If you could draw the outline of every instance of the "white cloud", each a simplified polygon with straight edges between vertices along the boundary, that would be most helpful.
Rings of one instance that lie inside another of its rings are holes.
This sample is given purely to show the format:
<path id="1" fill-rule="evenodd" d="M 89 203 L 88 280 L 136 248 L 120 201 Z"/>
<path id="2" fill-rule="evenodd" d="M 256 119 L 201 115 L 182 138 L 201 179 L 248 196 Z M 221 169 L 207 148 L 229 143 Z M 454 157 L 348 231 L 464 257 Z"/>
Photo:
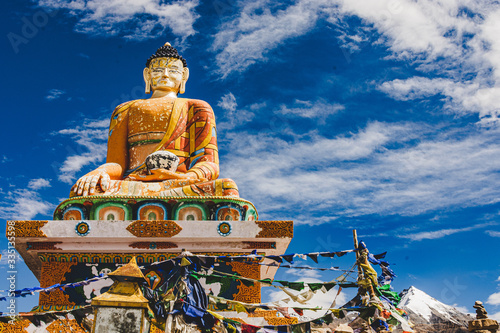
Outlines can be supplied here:
<path id="1" fill-rule="evenodd" d="M 238 108 L 236 97 L 230 92 L 221 97 L 221 99 L 218 103 L 219 107 L 225 110 L 223 117 L 221 117 L 221 121 L 217 122 L 217 127 L 219 132 L 236 128 L 235 127 L 243 125 L 249 122 L 253 119 L 255 115 L 255 111 L 265 106 L 265 104 L 253 104 L 244 109 L 242 108 Z"/>
<path id="2" fill-rule="evenodd" d="M 75 31 L 87 34 L 107 36 L 122 36 L 130 39 L 139 40 L 157 38 L 164 35 L 167 30 L 184 39 L 196 33 L 192 25 L 199 16 L 194 10 L 199 5 L 199 0 L 181 0 L 169 3 L 158 0 L 38 0 L 39 6 L 57 10 L 62 9 L 69 15 L 77 19 Z"/>
<path id="3" fill-rule="evenodd" d="M 498 4 L 465 0 L 457 1 L 422 1 L 416 2 L 409 0 L 389 1 L 363 1 L 342 1 L 341 11 L 343 15 L 350 14 L 358 16 L 373 26 L 382 35 L 379 42 L 384 43 L 392 52 L 393 57 L 405 61 L 411 61 L 422 73 L 433 75 L 432 79 L 416 76 L 383 83 L 380 88 L 394 98 L 404 100 L 423 98 L 439 94 L 445 97 L 447 110 L 461 114 L 470 113 L 478 113 L 483 123 L 495 122 L 500 114 L 498 77 L 500 79 L 500 44 L 498 38 L 500 11 Z"/>
<path id="4" fill-rule="evenodd" d="M 413 241 L 419 241 L 427 239 L 437 239 L 442 238 L 446 236 L 451 235 L 456 233 L 465 232 L 490 226 L 491 226 L 491 223 L 484 223 L 468 227 L 462 228 L 445 229 L 434 231 L 419 232 L 419 233 L 403 235 L 398 235 L 399 238 L 404 238 L 409 239 Z"/>
<path id="5" fill-rule="evenodd" d="M 457 310 L 465 314 L 470 314 L 470 312 L 468 308 L 464 306 L 459 306 L 456 304 L 451 305 Z"/>
<path id="6" fill-rule="evenodd" d="M 39 179 L 34 179 L 29 182 L 28 184 L 28 188 L 34 190 L 36 190 L 47 187 L 51 187 L 50 180 L 45 179 L 41 178 L 37 178 Z"/>
<path id="7" fill-rule="evenodd" d="M 14 252 L 9 254 L 8 249 L 5 249 L 1 251 L 0 266 L 7 266 L 9 262 L 9 260 L 16 260 L 17 263 L 21 263 L 24 262 L 24 261 L 17 251 Z"/>
<path id="8" fill-rule="evenodd" d="M 341 30 L 350 28 L 342 19 L 352 16 L 360 17 L 368 26 L 372 26 L 384 36 L 380 42 L 385 42 L 398 58 L 425 61 L 422 56 L 435 59 L 439 56 L 458 56 L 456 50 L 460 47 L 465 34 L 478 31 L 477 24 L 459 11 L 468 5 L 475 7 L 473 1 L 443 2 L 402 0 L 398 1 L 389 0 L 375 1 L 366 0 L 352 1 L 339 0 L 335 1 L 322 1 L 300 0 L 285 8 L 274 9 L 269 1 L 261 0 L 257 2 L 244 3 L 239 10 L 240 14 L 221 26 L 214 39 L 214 50 L 218 51 L 219 71 L 226 75 L 234 71 L 243 71 L 249 66 L 258 61 L 266 61 L 265 54 L 290 38 L 303 35 L 311 31 L 323 17 L 340 29 L 340 43 L 345 47 L 359 49 L 359 44 L 366 41 L 367 30 L 362 26 L 354 35 Z M 484 13 L 493 6 L 484 6 Z"/>
<path id="9" fill-rule="evenodd" d="M 344 105 L 336 104 L 330 104 L 323 100 L 318 100 L 314 102 L 310 101 L 304 101 L 296 99 L 294 103 L 294 107 L 289 108 L 285 105 L 281 105 L 277 113 L 284 115 L 291 116 L 295 116 L 305 118 L 314 119 L 318 119 L 320 123 L 325 123 L 327 117 L 340 111 L 345 109 Z"/>
<path id="10" fill-rule="evenodd" d="M 486 230 L 488 231 L 485 231 L 489 236 L 494 237 L 500 237 L 500 232 L 498 231 Z"/>
<path id="11" fill-rule="evenodd" d="M 44 215 L 49 214 L 54 207 L 52 204 L 43 200 L 36 191 L 23 189 L 8 192 L 3 198 L 0 204 L 0 218 L 4 219 L 21 220 L 30 220 L 39 214 Z"/>
<path id="12" fill-rule="evenodd" d="M 496 292 L 498 293 L 493 293 L 493 294 L 489 296 L 486 302 L 487 303 L 493 305 L 500 305 L 500 292 Z"/>
<path id="13" fill-rule="evenodd" d="M 496 320 L 500 322 L 500 312 L 495 312 L 497 313 L 490 314 L 489 317 L 490 318 L 494 320 Z"/>
<path id="14" fill-rule="evenodd" d="M 497 306 L 500 305 L 500 292 L 498 292 L 490 295 L 485 303 Z M 492 316 L 493 319 L 500 319 L 500 318 L 497 318 L 500 316 L 500 312 L 499 312 Z M 499 283 L 500 281 L 500 275 L 497 280 Z"/>
<path id="15" fill-rule="evenodd" d="M 452 97 L 457 97 L 466 94 L 471 94 L 472 90 L 477 89 L 477 86 L 473 87 L 465 85 L 462 85 L 458 91 L 454 91 L 456 83 L 451 80 L 438 78 L 436 79 L 432 79 L 424 77 L 412 77 L 412 78 L 404 80 L 397 79 L 392 81 L 384 82 L 380 87 L 380 89 L 394 99 L 407 101 L 420 98 L 424 98 L 442 93 L 443 94 Z"/>
<path id="16" fill-rule="evenodd" d="M 285 40 L 305 34 L 315 26 L 321 8 L 330 1 L 306 0 L 300 0 L 284 9 L 276 9 L 274 4 L 267 0 L 241 2 L 238 16 L 222 25 L 215 36 L 213 44 L 213 51 L 217 52 L 216 61 L 218 67 L 217 71 L 225 77 L 233 72 L 243 72 L 254 63 L 267 60 L 265 54 L 279 45 Z"/>
<path id="17" fill-rule="evenodd" d="M 302 269 L 297 269 L 289 268 L 287 271 L 287 276 L 292 276 L 309 279 L 318 279 L 322 276 L 318 270 L 310 269 L 312 270 Z M 310 266 L 302 264 L 298 265 L 301 267 L 310 267 Z"/>
<path id="18" fill-rule="evenodd" d="M 89 128 L 101 128 L 106 129 L 109 127 L 110 121 L 109 119 L 103 119 L 99 120 L 87 120 L 85 121 L 83 126 Z"/>
<path id="19" fill-rule="evenodd" d="M 312 224 L 326 222 L 321 217 L 314 219 L 314 212 L 328 211 L 329 216 L 356 216 L 368 214 L 398 214 L 410 216 L 440 209 L 450 209 L 492 204 L 500 200 L 500 178 L 498 166 L 500 131 L 469 128 L 464 131 L 457 130 L 445 131 L 412 123 L 390 124 L 375 122 L 351 135 L 326 138 L 313 133 L 308 137 L 296 138 L 296 142 L 289 142 L 270 134 L 255 135 L 243 132 L 226 134 L 227 145 L 223 150 L 230 152 L 222 158 L 221 176 L 234 179 L 239 186 L 242 197 L 252 200 L 263 213 L 287 212 L 294 217 L 298 213 L 311 215 L 303 222 Z"/>
<path id="20" fill-rule="evenodd" d="M 221 99 L 218 103 L 218 106 L 227 111 L 228 112 L 234 112 L 236 109 L 237 105 L 235 96 L 230 92 L 221 97 Z"/>
<path id="21" fill-rule="evenodd" d="M 66 93 L 64 90 L 56 89 L 52 89 L 48 91 L 48 94 L 44 97 L 48 100 L 51 101 L 59 98 Z"/>
<path id="22" fill-rule="evenodd" d="M 340 12 L 344 15 L 356 15 L 372 25 L 388 39 L 387 43 L 392 51 L 399 57 L 406 59 L 421 55 L 434 59 L 439 56 L 455 55 L 457 43 L 461 42 L 463 34 L 476 31 L 475 23 L 464 15 L 460 15 L 460 10 L 473 1 L 442 1 L 436 2 L 427 0 L 416 2 L 409 0 L 390 1 L 392 0 L 372 1 L 367 0 L 353 1 L 340 0 Z M 454 29 L 454 33 L 449 32 Z"/>
<path id="23" fill-rule="evenodd" d="M 60 172 L 58 179 L 66 183 L 72 184 L 76 175 L 84 166 L 97 163 L 103 161 L 106 155 L 107 147 L 106 145 L 109 121 L 101 120 L 86 120 L 83 126 L 79 126 L 71 129 L 64 129 L 57 132 L 57 134 L 70 136 L 77 144 L 83 147 L 84 151 L 68 156 L 62 164 L 59 170 Z"/>
<path id="24" fill-rule="evenodd" d="M 436 95 L 443 95 L 446 111 L 461 114 L 477 113 L 483 124 L 488 125 L 497 122 L 500 112 L 500 42 L 497 37 L 500 32 L 500 7 L 498 3 L 479 2 L 474 0 L 444 1 L 382 0 L 378 1 L 366 0 L 353 1 L 343 0 L 321 1 L 299 0 L 287 7 L 276 8 L 267 0 L 255 2 L 241 2 L 240 13 L 221 25 L 214 39 L 213 50 L 216 54 L 217 71 L 225 77 L 234 72 L 242 72 L 255 63 L 267 61 L 269 52 L 289 40 L 306 34 L 318 26 L 325 30 L 325 19 L 337 32 L 339 45 L 353 52 L 362 52 L 363 42 L 367 45 L 384 45 L 390 53 L 388 57 L 413 65 L 421 74 L 380 83 L 380 89 L 394 98 L 401 100 L 418 99 Z M 350 28 L 348 21 L 351 17 L 360 18 L 365 25 Z"/>
<path id="25" fill-rule="evenodd" d="M 397 79 L 392 81 L 385 82 L 380 86 L 380 90 L 385 92 L 391 97 L 398 100 L 407 100 L 422 99 L 439 94 L 445 97 L 445 109 L 449 110 L 456 113 L 465 114 L 472 112 L 477 112 L 484 122 L 496 121 L 500 111 L 500 87 L 481 87 L 478 82 L 466 83 L 459 82 L 449 79 L 441 79 L 443 78 L 432 79 L 421 77 L 414 77 L 404 80 Z"/>

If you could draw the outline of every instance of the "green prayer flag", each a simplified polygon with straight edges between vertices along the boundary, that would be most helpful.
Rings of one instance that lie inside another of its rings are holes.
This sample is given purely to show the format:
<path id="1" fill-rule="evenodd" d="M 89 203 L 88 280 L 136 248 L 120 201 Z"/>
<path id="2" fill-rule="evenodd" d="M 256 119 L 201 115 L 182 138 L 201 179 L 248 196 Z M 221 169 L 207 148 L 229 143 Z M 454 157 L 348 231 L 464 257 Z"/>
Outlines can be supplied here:
<path id="1" fill-rule="evenodd" d="M 387 298 L 396 306 L 398 305 L 401 300 L 401 298 L 398 293 L 390 290 L 391 287 L 389 283 L 385 285 L 378 287 L 376 287 L 376 290 L 383 296 Z"/>
<path id="2" fill-rule="evenodd" d="M 274 281 L 277 282 L 284 286 L 284 287 L 288 287 L 289 286 L 289 282 L 288 281 L 284 281 L 276 280 Z"/>
<path id="3" fill-rule="evenodd" d="M 270 278 L 266 278 L 266 279 L 257 280 L 260 282 L 268 284 L 272 284 L 272 280 Z"/>
<path id="4" fill-rule="evenodd" d="M 242 284 L 247 287 L 250 287 L 254 285 L 254 282 L 246 279 L 241 279 Z"/>
<path id="5" fill-rule="evenodd" d="M 308 283 L 308 285 L 310 289 L 310 290 L 315 291 L 316 291 L 322 288 L 324 284 L 322 283 Z"/>
<path id="6" fill-rule="evenodd" d="M 333 282 L 327 282 L 329 283 L 325 283 L 323 284 L 327 291 L 328 291 L 337 285 L 337 283 Z"/>
<path id="7" fill-rule="evenodd" d="M 294 290 L 300 291 L 304 289 L 304 282 L 289 282 L 288 285 L 289 283 L 288 287 Z"/>

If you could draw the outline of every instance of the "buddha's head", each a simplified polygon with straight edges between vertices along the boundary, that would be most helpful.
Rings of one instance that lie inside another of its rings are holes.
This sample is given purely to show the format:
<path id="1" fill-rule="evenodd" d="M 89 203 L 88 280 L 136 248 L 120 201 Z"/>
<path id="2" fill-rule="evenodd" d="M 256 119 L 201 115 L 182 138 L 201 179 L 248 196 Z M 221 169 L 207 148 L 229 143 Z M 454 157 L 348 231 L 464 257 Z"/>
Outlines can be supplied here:
<path id="1" fill-rule="evenodd" d="M 147 60 L 146 67 L 143 72 L 146 88 L 145 92 L 148 94 L 152 91 L 161 91 L 165 95 L 170 95 L 175 94 L 175 96 L 179 93 L 183 94 L 185 91 L 185 85 L 189 75 L 189 71 L 187 67 L 186 60 L 178 54 L 177 50 L 167 43 L 161 47 Z"/>

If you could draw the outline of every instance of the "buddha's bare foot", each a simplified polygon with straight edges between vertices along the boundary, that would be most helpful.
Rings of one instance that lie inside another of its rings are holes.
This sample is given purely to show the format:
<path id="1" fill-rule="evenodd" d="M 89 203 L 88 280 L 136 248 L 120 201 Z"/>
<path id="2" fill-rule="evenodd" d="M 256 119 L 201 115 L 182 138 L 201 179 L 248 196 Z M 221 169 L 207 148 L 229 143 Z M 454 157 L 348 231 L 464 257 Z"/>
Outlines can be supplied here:
<path id="1" fill-rule="evenodd" d="M 131 174 L 127 177 L 131 180 L 138 181 L 143 181 L 147 182 L 169 180 L 181 180 L 198 179 L 201 183 L 208 180 L 204 178 L 197 178 L 197 175 L 194 173 L 178 173 L 166 170 L 167 169 L 154 169 L 150 170 L 150 174 Z"/>

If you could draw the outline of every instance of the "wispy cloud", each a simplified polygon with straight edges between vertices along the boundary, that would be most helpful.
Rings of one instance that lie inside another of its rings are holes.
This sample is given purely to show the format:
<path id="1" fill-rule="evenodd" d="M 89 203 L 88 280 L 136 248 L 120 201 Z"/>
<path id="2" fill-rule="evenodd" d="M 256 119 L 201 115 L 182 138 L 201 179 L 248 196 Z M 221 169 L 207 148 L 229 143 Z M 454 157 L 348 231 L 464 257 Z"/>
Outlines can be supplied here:
<path id="1" fill-rule="evenodd" d="M 82 126 L 78 126 L 74 128 L 60 130 L 55 134 L 69 136 L 80 146 L 79 152 L 68 156 L 62 164 L 59 170 L 60 172 L 58 179 L 66 183 L 72 184 L 76 175 L 84 166 L 97 163 L 104 160 L 106 154 L 107 148 L 106 146 L 109 120 L 87 120 Z"/>
<path id="2" fill-rule="evenodd" d="M 493 293 L 493 294 L 489 296 L 486 303 L 493 305 L 500 305 L 500 292 L 496 292 L 498 293 Z"/>
<path id="3" fill-rule="evenodd" d="M 217 105 L 223 109 L 228 112 L 234 112 L 236 109 L 237 105 L 235 96 L 230 92 L 221 97 L 221 99 L 218 103 Z"/>
<path id="4" fill-rule="evenodd" d="M 29 182 L 28 184 L 28 188 L 32 190 L 36 190 L 47 187 L 51 187 L 50 180 L 45 179 L 41 178 L 37 178 L 39 179 L 34 179 Z"/>
<path id="5" fill-rule="evenodd" d="M 469 231 L 486 227 L 493 225 L 490 223 L 484 223 L 482 224 L 478 224 L 473 226 L 462 228 L 457 228 L 445 229 L 433 231 L 420 232 L 412 234 L 398 235 L 399 238 L 409 239 L 413 241 L 419 241 L 427 239 L 438 239 L 454 234 Z"/>
<path id="6" fill-rule="evenodd" d="M 500 312 L 497 312 L 489 315 L 490 318 L 495 320 L 500 321 Z"/>
<path id="7" fill-rule="evenodd" d="M 489 236 L 494 237 L 500 237 L 500 232 L 498 231 L 488 230 L 486 231 L 485 231 Z"/>
<path id="8" fill-rule="evenodd" d="M 413 1 L 403 0 L 390 5 L 386 1 L 343 1 L 339 11 L 343 16 L 347 14 L 356 15 L 372 25 L 381 35 L 379 42 L 387 46 L 392 53 L 393 58 L 412 63 L 421 74 L 382 83 L 380 89 L 388 93 L 391 97 L 402 100 L 414 100 L 436 95 L 444 96 L 445 110 L 461 114 L 468 113 L 478 113 L 484 123 L 490 123 L 496 120 L 499 114 L 499 105 L 500 49 L 500 43 L 496 37 L 498 29 L 497 23 L 500 16 L 500 6 L 496 3 L 488 3 L 472 1 L 450 2 Z M 432 78 L 422 77 L 430 74 Z"/>
<path id="9" fill-rule="evenodd" d="M 48 94 L 44 97 L 48 100 L 51 101 L 59 98 L 66 93 L 64 90 L 56 89 L 52 89 L 48 91 Z"/>
<path id="10" fill-rule="evenodd" d="M 238 108 L 238 104 L 235 96 L 230 92 L 226 93 L 228 94 L 223 95 L 217 105 L 221 108 L 225 110 L 223 117 L 221 117 L 221 121 L 218 122 L 218 130 L 221 131 L 230 130 L 243 125 L 249 122 L 253 119 L 255 115 L 254 111 L 259 108 L 265 106 L 265 104 L 255 104 L 251 105 L 247 108 Z"/>
<path id="11" fill-rule="evenodd" d="M 195 34 L 193 24 L 199 16 L 194 10 L 199 4 L 198 0 L 182 0 L 168 3 L 160 0 L 112 0 L 108 1 L 94 0 L 37 0 L 39 6 L 54 9 L 62 9 L 70 16 L 76 18 L 75 31 L 91 35 L 110 36 L 120 36 L 130 39 L 139 40 L 156 38 L 165 35 L 166 31 L 171 31 L 174 35 L 185 38 Z"/>
<path id="12" fill-rule="evenodd" d="M 321 275 L 318 270 L 310 269 L 312 270 L 302 269 L 288 269 L 286 276 L 290 276 L 297 277 L 304 279 L 304 278 L 309 279 L 320 279 Z M 305 267 L 310 267 L 310 266 L 303 264 L 302 264 L 298 266 Z"/>
<path id="13" fill-rule="evenodd" d="M 300 205 L 302 214 L 314 216 L 314 211 L 323 212 L 327 211 L 330 216 L 357 216 L 369 214 L 397 214 L 410 216 L 441 209 L 451 209 L 493 204 L 500 200 L 500 177 L 498 170 L 497 157 L 500 153 L 500 148 L 497 143 L 500 138 L 500 130 L 467 129 L 463 132 L 455 130 L 448 131 L 412 123 L 389 123 L 372 122 L 367 127 L 349 135 L 339 135 L 333 138 L 326 138 L 313 132 L 308 136 L 298 137 L 292 142 L 286 141 L 273 134 L 253 134 L 242 132 L 225 135 L 228 143 L 223 149 L 230 152 L 223 160 L 222 175 L 234 179 L 240 186 L 242 196 L 254 201 L 263 212 L 296 212 L 296 207 Z M 307 218 L 306 223 L 321 223 L 322 219 Z"/>
<path id="14" fill-rule="evenodd" d="M 14 254 L 10 253 L 9 255 L 8 249 L 5 249 L 1 251 L 0 266 L 6 266 L 9 264 L 9 260 L 16 260 L 17 263 L 21 263 L 25 261 L 23 259 L 16 250 Z"/>
<path id="15" fill-rule="evenodd" d="M 296 99 L 292 108 L 285 105 L 281 105 L 277 113 L 288 116 L 294 116 L 304 118 L 310 118 L 319 119 L 321 123 L 325 123 L 327 117 L 345 109 L 344 106 L 336 103 L 332 104 L 320 99 L 321 100 L 313 101 L 315 102 L 309 101 L 300 100 Z"/>
<path id="16" fill-rule="evenodd" d="M 496 122 L 500 114 L 500 43 L 497 23 L 500 19 L 500 5 L 495 2 L 486 3 L 471 0 L 442 2 L 402 0 L 396 2 L 363 0 L 357 1 L 334 0 L 330 1 L 299 0 L 288 6 L 275 6 L 268 0 L 261 0 L 251 3 L 241 1 L 239 14 L 222 24 L 215 35 L 212 51 L 216 53 L 217 72 L 225 77 L 233 73 L 243 72 L 256 62 L 267 62 L 271 51 L 289 40 L 306 34 L 318 27 L 324 29 L 327 21 L 335 31 L 341 48 L 346 48 L 351 52 L 359 52 L 364 45 L 381 45 L 389 52 L 388 57 L 412 65 L 416 70 L 416 75 L 379 82 L 379 89 L 397 100 L 417 100 L 432 96 L 444 96 L 444 111 L 462 114 L 477 113 L 483 124 L 489 125 Z M 353 17 L 361 19 L 362 25 L 350 26 L 348 22 Z"/>
<path id="17" fill-rule="evenodd" d="M 276 47 L 285 40 L 305 34 L 315 26 L 320 10 L 329 1 L 307 0 L 300 0 L 284 9 L 278 8 L 277 4 L 267 0 L 240 2 L 239 14 L 232 20 L 224 23 L 219 29 L 214 39 L 212 46 L 213 51 L 217 52 L 216 61 L 218 67 L 217 71 L 224 77 L 234 72 L 243 72 L 254 63 L 267 60 L 266 53 Z"/>
<path id="18" fill-rule="evenodd" d="M 4 219 L 23 220 L 30 220 L 39 215 L 48 215 L 55 206 L 52 204 L 42 199 L 37 191 L 32 189 L 17 189 L 19 190 L 10 191 L 5 194 L 0 202 L 0 218 Z M 35 184 L 39 180 L 34 180 Z"/>
<path id="19" fill-rule="evenodd" d="M 490 295 L 487 300 L 486 303 L 493 305 L 500 305 L 500 292 L 498 292 Z M 497 280 L 499 283 L 500 281 L 500 275 Z M 497 316 L 500 315 L 500 312 L 496 314 Z"/>

